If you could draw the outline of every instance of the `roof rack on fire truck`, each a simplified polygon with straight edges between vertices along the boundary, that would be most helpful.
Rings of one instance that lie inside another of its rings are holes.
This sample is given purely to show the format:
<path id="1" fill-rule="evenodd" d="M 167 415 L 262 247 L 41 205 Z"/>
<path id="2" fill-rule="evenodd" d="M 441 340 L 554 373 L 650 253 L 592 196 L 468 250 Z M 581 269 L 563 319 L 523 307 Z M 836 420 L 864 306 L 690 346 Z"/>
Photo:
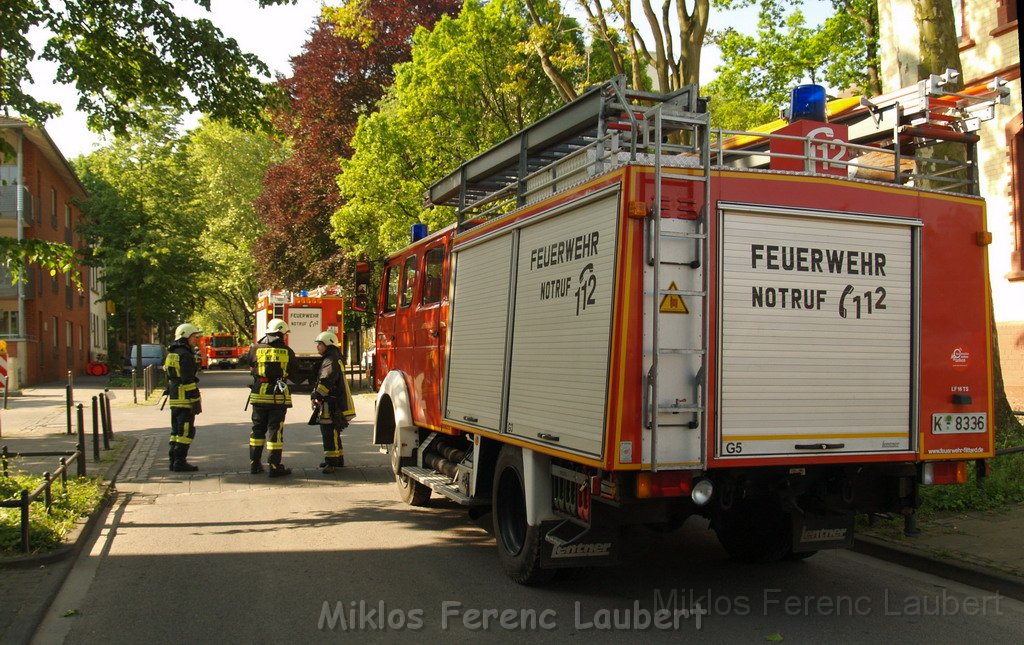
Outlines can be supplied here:
<path id="1" fill-rule="evenodd" d="M 795 159 L 804 173 L 815 173 L 818 163 L 824 155 L 833 168 L 854 179 L 913 185 L 921 189 L 978 195 L 977 162 L 973 145 L 979 138 L 976 132 L 982 123 L 994 117 L 995 104 L 1009 104 L 1009 89 L 1000 77 L 956 91 L 947 89 L 956 85 L 959 74 L 950 68 L 944 74 L 931 76 L 915 85 L 878 97 L 855 97 L 834 100 L 828 103 L 828 123 L 847 127 L 845 141 L 829 141 L 832 150 L 815 149 L 817 143 L 811 136 L 793 136 L 779 132 L 788 122 L 779 120 L 749 131 L 712 130 L 711 154 L 714 166 L 761 170 L 772 170 L 780 159 Z M 929 150 L 942 143 L 962 144 L 965 151 L 962 158 Z M 803 151 L 783 153 L 777 144 L 785 140 L 801 142 Z"/>
<path id="2" fill-rule="evenodd" d="M 703 129 L 707 129 L 706 101 L 698 96 L 697 87 L 692 84 L 670 93 L 660 94 L 628 89 L 623 75 L 588 90 L 572 102 L 467 162 L 431 186 L 424 197 L 427 205 L 457 207 L 460 228 L 466 228 L 519 207 L 539 201 L 625 163 L 656 163 L 655 155 L 665 164 L 689 166 L 707 169 L 709 162 Z"/>

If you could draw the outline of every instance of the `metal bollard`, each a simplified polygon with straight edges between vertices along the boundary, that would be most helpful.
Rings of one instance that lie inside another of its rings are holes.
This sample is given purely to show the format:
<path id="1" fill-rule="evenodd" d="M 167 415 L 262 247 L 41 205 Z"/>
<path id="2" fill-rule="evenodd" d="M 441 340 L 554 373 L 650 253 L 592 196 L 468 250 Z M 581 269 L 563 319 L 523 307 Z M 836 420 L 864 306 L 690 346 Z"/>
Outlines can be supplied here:
<path id="1" fill-rule="evenodd" d="M 104 446 L 104 450 L 109 450 L 109 441 L 106 430 L 107 422 L 107 410 L 105 402 L 105 396 L 101 393 L 98 397 L 94 397 L 94 404 L 98 401 L 99 411 L 100 427 L 102 434 Z"/>
<path id="2" fill-rule="evenodd" d="M 44 491 L 44 506 L 48 514 L 49 513 L 52 505 L 52 497 L 51 486 L 52 480 L 51 475 L 48 471 L 43 474 L 45 484 Z"/>
<path id="3" fill-rule="evenodd" d="M 0 460 L 2 460 L 2 471 L 5 478 L 9 477 L 8 468 L 8 449 L 5 444 L 2 448 L 2 453 L 0 453 Z"/>
<path id="4" fill-rule="evenodd" d="M 133 400 L 135 404 L 138 404 L 137 390 L 136 377 L 136 370 L 132 367 L 131 374 L 132 385 L 133 395 Z"/>
<path id="5" fill-rule="evenodd" d="M 20 496 L 21 506 L 21 536 L 22 548 L 24 553 L 29 553 L 30 549 L 29 536 L 29 495 L 28 491 L 23 489 Z"/>
<path id="6" fill-rule="evenodd" d="M 68 435 L 72 434 L 72 420 L 71 411 L 74 404 L 73 399 L 73 394 L 71 386 L 67 384 L 66 389 L 66 405 L 67 411 L 66 415 L 67 427 L 67 433 Z"/>
<path id="7" fill-rule="evenodd" d="M 66 493 L 67 487 L 67 461 L 65 457 L 60 457 L 59 461 L 61 465 L 61 480 L 62 488 Z"/>
<path id="8" fill-rule="evenodd" d="M 82 477 L 86 477 L 86 467 L 84 455 L 85 446 L 84 423 L 84 413 L 82 404 L 78 404 L 77 409 L 77 420 L 78 442 L 77 448 L 78 452 L 77 462 L 78 466 L 77 471 L 78 476 Z"/>
<path id="9" fill-rule="evenodd" d="M 100 459 L 99 442 L 98 408 L 97 397 L 93 396 L 92 399 L 92 426 L 93 448 L 94 463 L 98 463 Z"/>
<path id="10" fill-rule="evenodd" d="M 111 439 L 113 436 L 113 432 L 111 408 L 109 392 L 109 388 L 104 388 L 104 398 L 107 415 L 106 416 L 107 423 L 106 428 L 106 433 Z M 107 447 L 109 450 L 109 445 Z"/>

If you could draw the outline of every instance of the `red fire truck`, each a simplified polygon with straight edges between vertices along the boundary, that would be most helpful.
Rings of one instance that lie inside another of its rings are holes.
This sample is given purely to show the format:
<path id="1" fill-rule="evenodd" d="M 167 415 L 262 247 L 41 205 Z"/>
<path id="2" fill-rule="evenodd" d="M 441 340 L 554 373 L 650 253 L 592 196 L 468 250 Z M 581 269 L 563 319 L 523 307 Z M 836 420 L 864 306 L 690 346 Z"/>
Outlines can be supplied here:
<path id="1" fill-rule="evenodd" d="M 236 338 L 233 334 L 221 333 L 215 333 L 210 335 L 200 337 L 198 349 L 202 369 L 209 369 L 215 366 L 225 369 L 238 366 L 240 359 L 241 350 L 248 349 L 239 346 Z"/>
<path id="2" fill-rule="evenodd" d="M 299 374 L 289 375 L 289 380 L 296 384 L 314 381 L 313 369 L 320 359 L 315 346 L 315 336 L 324 331 L 332 331 L 341 338 L 344 332 L 342 291 L 340 285 L 325 285 L 314 289 L 295 292 L 278 289 L 264 291 L 259 294 L 255 314 L 256 323 L 254 340 L 265 336 L 267 323 L 274 318 L 284 320 L 290 328 L 285 340 L 296 354 L 300 368 Z"/>
<path id="3" fill-rule="evenodd" d="M 425 505 L 433 491 L 466 505 L 491 506 L 500 562 L 511 577 L 522 584 L 544 580 L 558 567 L 612 562 L 617 556 L 619 528 L 628 524 L 677 525 L 691 515 L 705 516 L 729 555 L 741 561 L 800 559 L 821 549 L 851 545 L 855 514 L 895 512 L 912 520 L 920 485 L 965 482 L 968 462 L 993 456 L 990 318 L 984 202 L 977 196 L 974 149 L 976 122 L 1006 94 L 999 84 L 952 94 L 935 77 L 918 88 L 870 101 L 834 102 L 826 123 L 823 90 L 798 89 L 792 123 L 757 133 L 710 132 L 705 102 L 690 87 L 666 96 L 628 90 L 621 79 L 606 83 L 461 167 L 429 188 L 429 203 L 457 208 L 458 224 L 417 240 L 385 261 L 377 303 L 375 381 L 379 385 L 373 441 L 388 450 L 401 496 L 408 504 Z M 957 144 L 962 156 L 946 162 L 933 152 L 936 144 Z"/>

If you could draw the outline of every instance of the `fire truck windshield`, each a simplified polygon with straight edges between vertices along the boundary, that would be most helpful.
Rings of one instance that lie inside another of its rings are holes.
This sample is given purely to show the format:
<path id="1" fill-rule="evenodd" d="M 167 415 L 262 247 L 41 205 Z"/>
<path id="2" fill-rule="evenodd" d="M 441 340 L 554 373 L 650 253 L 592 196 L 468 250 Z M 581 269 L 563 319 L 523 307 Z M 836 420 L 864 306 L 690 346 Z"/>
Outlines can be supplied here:
<path id="1" fill-rule="evenodd" d="M 233 337 L 229 336 L 214 336 L 211 340 L 211 345 L 215 347 L 231 347 L 235 346 L 235 341 Z"/>

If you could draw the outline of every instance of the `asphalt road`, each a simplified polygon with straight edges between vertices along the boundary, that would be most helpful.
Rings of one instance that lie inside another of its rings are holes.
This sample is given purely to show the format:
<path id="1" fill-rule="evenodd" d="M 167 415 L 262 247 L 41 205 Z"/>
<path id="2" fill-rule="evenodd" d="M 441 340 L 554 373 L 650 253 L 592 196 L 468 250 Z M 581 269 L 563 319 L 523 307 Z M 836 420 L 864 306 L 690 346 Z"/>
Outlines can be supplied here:
<path id="1" fill-rule="evenodd" d="M 245 375 L 237 372 L 214 372 L 203 377 L 204 412 L 190 459 L 203 469 L 195 476 L 166 471 L 167 414 L 151 406 L 114 411 L 124 431 L 140 439 L 122 474 L 119 496 L 94 543 L 84 550 L 33 642 L 326 642 L 354 636 L 360 640 L 438 642 L 466 636 L 501 641 L 619 641 L 630 638 L 658 641 L 763 642 L 782 639 L 786 642 L 956 642 L 1017 643 L 1024 630 L 1024 604 L 850 552 L 823 552 L 805 561 L 751 567 L 730 562 L 704 523 L 693 520 L 674 534 L 659 534 L 640 527 L 629 532 L 623 561 L 613 568 L 565 572 L 542 589 L 517 586 L 499 571 L 492 537 L 455 504 L 435 498 L 429 508 L 410 508 L 398 501 L 385 456 L 369 445 L 371 397 L 360 399 L 358 421 L 344 433 L 347 467 L 330 477 L 319 473 L 319 438 L 316 429 L 306 425 L 308 399 L 299 394 L 285 433 L 285 463 L 297 470 L 293 477 L 276 480 L 248 474 L 247 413 L 243 412 Z"/>

